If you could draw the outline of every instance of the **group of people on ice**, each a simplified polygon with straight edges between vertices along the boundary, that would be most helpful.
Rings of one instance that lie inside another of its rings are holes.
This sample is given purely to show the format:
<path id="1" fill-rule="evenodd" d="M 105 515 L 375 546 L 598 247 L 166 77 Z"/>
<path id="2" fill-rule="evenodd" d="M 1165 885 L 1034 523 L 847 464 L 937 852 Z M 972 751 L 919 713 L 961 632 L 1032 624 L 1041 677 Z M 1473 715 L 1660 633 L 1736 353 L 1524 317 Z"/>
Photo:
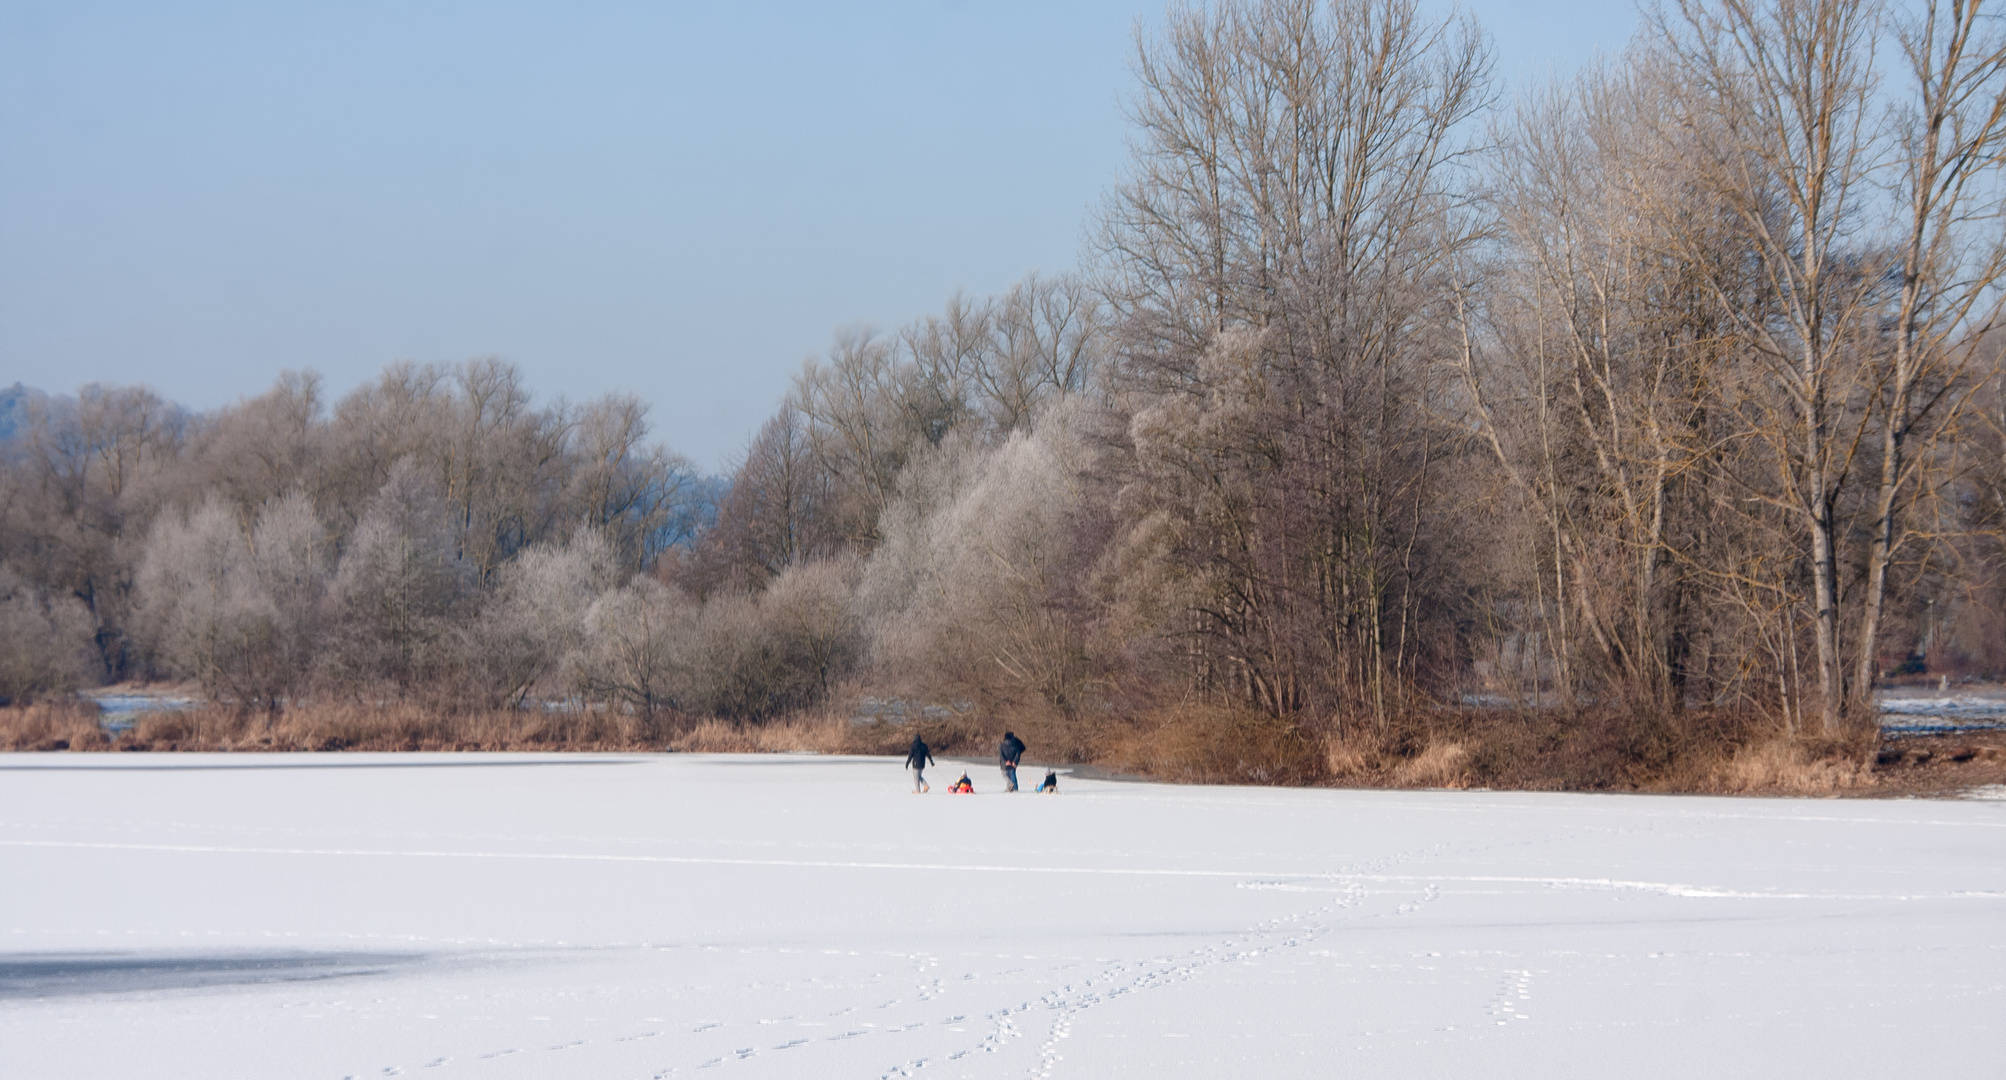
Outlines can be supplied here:
<path id="1" fill-rule="evenodd" d="M 1026 748 L 1024 743 L 1014 733 L 1006 731 L 999 747 L 999 762 L 1007 792 L 1019 791 L 1016 773 Z M 934 765 L 929 749 L 920 736 L 915 734 L 905 760 L 905 767 L 912 772 L 914 779 L 914 793 L 924 793 L 931 790 L 924 776 L 924 768 Z M 1055 770 L 1048 768 L 1047 774 L 1036 790 L 1040 793 L 1057 793 L 1058 782 Z M 948 790 L 952 793 L 974 793 L 973 783 L 965 772 Z"/>

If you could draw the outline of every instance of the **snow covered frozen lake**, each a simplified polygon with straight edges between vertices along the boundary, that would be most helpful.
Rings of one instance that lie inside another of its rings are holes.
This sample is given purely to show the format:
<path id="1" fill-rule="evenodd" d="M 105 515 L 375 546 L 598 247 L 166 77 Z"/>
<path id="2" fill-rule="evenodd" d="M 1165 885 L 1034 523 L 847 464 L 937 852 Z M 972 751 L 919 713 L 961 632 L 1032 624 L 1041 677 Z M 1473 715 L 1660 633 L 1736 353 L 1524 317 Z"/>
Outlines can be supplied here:
<path id="1" fill-rule="evenodd" d="M 947 796 L 945 761 L 929 797 L 909 795 L 895 760 L 815 757 L 347 755 L 0 755 L 0 1076 L 11 1077 L 831 1077 L 1444 1077 L 2001 1076 L 2006 1047 L 2006 802 L 1799 801 L 1676 797 L 1246 789 L 1068 781 L 1061 796 L 998 795 L 994 769 L 976 769 L 977 797 Z"/>

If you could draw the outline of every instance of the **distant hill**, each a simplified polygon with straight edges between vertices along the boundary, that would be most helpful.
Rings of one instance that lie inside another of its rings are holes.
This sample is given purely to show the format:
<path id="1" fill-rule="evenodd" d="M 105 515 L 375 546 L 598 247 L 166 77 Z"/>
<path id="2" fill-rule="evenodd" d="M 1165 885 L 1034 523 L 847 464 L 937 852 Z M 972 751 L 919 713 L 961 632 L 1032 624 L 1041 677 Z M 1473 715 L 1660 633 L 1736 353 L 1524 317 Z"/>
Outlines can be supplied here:
<path id="1" fill-rule="evenodd" d="M 0 442 L 9 439 L 27 424 L 29 404 L 34 401 L 46 400 L 47 395 L 42 391 L 27 387 L 17 381 L 13 386 L 0 390 Z"/>

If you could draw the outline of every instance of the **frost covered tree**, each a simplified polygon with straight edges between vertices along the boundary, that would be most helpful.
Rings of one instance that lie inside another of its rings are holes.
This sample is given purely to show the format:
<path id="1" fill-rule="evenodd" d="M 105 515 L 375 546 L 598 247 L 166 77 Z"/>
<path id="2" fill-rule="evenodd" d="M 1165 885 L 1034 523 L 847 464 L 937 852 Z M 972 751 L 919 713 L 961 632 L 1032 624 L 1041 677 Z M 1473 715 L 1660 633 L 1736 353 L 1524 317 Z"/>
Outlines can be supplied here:
<path id="1" fill-rule="evenodd" d="M 588 608 L 585 619 L 587 645 L 577 668 L 578 683 L 587 693 L 645 714 L 678 707 L 688 691 L 691 674 L 689 663 L 698 608 L 679 592 L 649 577 L 638 577 L 626 585 L 603 594 Z"/>
<path id="2" fill-rule="evenodd" d="M 75 597 L 51 596 L 29 584 L 11 569 L 0 563 L 0 698 L 9 703 L 25 703 L 42 696 L 66 693 L 95 682 L 94 624 L 87 608 Z"/>
<path id="3" fill-rule="evenodd" d="M 197 680 L 209 694 L 245 700 L 263 699 L 267 688 L 266 647 L 275 614 L 258 586 L 248 540 L 230 505 L 213 497 L 185 517 L 170 514 L 156 524 L 136 576 L 140 620 L 160 661 L 170 671 Z"/>
<path id="4" fill-rule="evenodd" d="M 404 691 L 423 689 L 449 671 L 455 624 L 471 610 L 477 570 L 459 551 L 458 513 L 420 473 L 416 464 L 408 459 L 397 463 L 350 536 L 329 589 L 331 620 L 329 647 L 323 660 L 323 674 L 332 688 L 362 694 L 379 685 Z"/>
<path id="5" fill-rule="evenodd" d="M 761 618 L 776 642 L 789 678 L 776 696 L 786 705 L 808 704 L 828 697 L 839 681 L 857 666 L 864 648 L 863 626 L 857 612 L 853 582 L 858 570 L 854 560 L 837 558 L 790 567 L 760 597 Z"/>
<path id="6" fill-rule="evenodd" d="M 250 705 L 273 707 L 306 690 L 319 650 L 324 624 L 323 600 L 330 571 L 325 528 L 305 496 L 297 493 L 270 500 L 257 514 L 248 537 L 231 505 L 215 497 L 184 518 L 170 514 L 156 524 L 137 574 L 140 622 L 165 669 L 197 680 L 212 695 Z"/>
<path id="7" fill-rule="evenodd" d="M 307 496 L 297 491 L 268 501 L 259 511 L 251 537 L 250 568 L 256 592 L 255 604 L 267 621 L 267 636 L 259 645 L 268 652 L 265 696 L 271 699 L 299 694 L 307 689 L 326 629 L 326 594 L 334 566 L 328 530 Z"/>
<path id="8" fill-rule="evenodd" d="M 1016 432 L 995 448 L 964 443 L 947 447 L 908 474 L 901 497 L 884 519 L 884 539 L 867 566 L 859 597 L 873 629 L 872 663 L 891 679 L 952 685 L 993 699 L 1027 701 L 1067 712 L 1079 702 L 1091 670 L 1084 643 L 1064 608 L 1064 593 L 1077 578 L 1077 525 L 1093 450 L 1077 429 L 1082 417 L 1056 408 L 1030 432 Z"/>
<path id="9" fill-rule="evenodd" d="M 584 527 L 562 546 L 538 545 L 525 550 L 501 569 L 496 588 L 466 631 L 463 662 L 472 673 L 471 688 L 500 704 L 521 707 L 538 688 L 568 693 L 571 674 L 582 662 L 588 643 L 587 617 L 595 601 L 611 587 L 619 575 L 619 559 L 613 544 L 600 532 Z"/>

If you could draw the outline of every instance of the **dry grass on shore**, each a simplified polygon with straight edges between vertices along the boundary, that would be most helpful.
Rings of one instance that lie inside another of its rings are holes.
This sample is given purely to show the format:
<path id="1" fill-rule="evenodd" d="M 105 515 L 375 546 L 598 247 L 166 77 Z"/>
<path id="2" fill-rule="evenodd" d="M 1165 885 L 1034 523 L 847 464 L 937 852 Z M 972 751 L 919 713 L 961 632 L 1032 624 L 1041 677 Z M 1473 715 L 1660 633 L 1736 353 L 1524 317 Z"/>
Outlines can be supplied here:
<path id="1" fill-rule="evenodd" d="M 11 751 L 108 750 L 112 748 L 112 740 L 101 726 L 97 705 L 88 702 L 52 701 L 0 708 L 0 750 Z"/>
<path id="2" fill-rule="evenodd" d="M 646 717 L 602 710 L 571 712 L 516 710 L 448 712 L 414 705 L 304 704 L 273 714 L 214 705 L 142 715 L 134 726 L 114 735 L 102 728 L 96 704 L 84 700 L 0 708 L 0 750 L 27 751 L 541 751 L 901 754 L 916 733 L 939 755 L 990 756 L 1006 725 L 1030 744 L 1027 764 L 1092 764 L 1123 774 L 1175 782 L 1403 788 L 1642 791 L 1815 796 L 1875 794 L 1889 768 L 1874 769 L 1870 744 L 1786 739 L 1756 720 L 1726 716 L 1641 717 L 1523 714 L 1492 710 L 1438 711 L 1397 718 L 1383 728 L 1354 726 L 1343 739 L 1240 708 L 1184 704 L 1088 723 L 1076 717 L 1019 713 L 1007 722 L 969 714 L 921 723 L 853 725 L 839 712 L 801 714 L 760 725 L 662 714 Z M 1909 755 L 1901 761 L 1901 791 L 1924 790 L 1929 782 Z M 1962 772 L 2006 767 L 1995 753 Z M 1932 767 L 1949 786 L 1953 754 Z"/>
<path id="3" fill-rule="evenodd" d="M 1014 729 L 1030 746 L 1026 762 L 1090 764 L 1116 773 L 1176 783 L 1564 791 L 1628 791 L 1819 796 L 1874 793 L 1869 740 L 1817 741 L 1787 738 L 1761 718 L 1736 714 L 1524 713 L 1499 710 L 1426 710 L 1391 718 L 1384 727 L 1353 723 L 1342 737 L 1244 708 L 1200 703 L 1179 703 L 1122 717 L 1090 720 L 1027 711 L 988 721 L 969 716 L 913 724 L 859 728 L 842 740 L 845 752 L 899 755 L 915 732 L 937 753 L 990 758 L 1004 727 Z"/>
<path id="4" fill-rule="evenodd" d="M 714 719 L 703 720 L 671 738 L 665 748 L 679 752 L 710 753 L 853 753 L 848 743 L 848 721 L 828 714 L 795 717 L 760 725 L 736 724 Z"/>
<path id="5" fill-rule="evenodd" d="M 1120 772 L 1183 783 L 1226 783 L 1299 786 L 1319 783 L 1328 778 L 1320 739 L 1293 723 L 1250 710 L 1195 704 L 1182 704 L 1146 713 L 1113 732 L 1091 762 Z"/>
<path id="6" fill-rule="evenodd" d="M 387 751 L 517 751 L 846 752 L 848 723 L 832 715 L 798 716 L 761 726 L 664 714 L 651 717 L 601 710 L 574 712 L 511 710 L 448 712 L 405 704 L 366 706 L 348 703 L 305 704 L 274 713 L 212 705 L 142 714 L 133 726 L 113 735 L 101 726 L 98 707 L 89 702 L 48 702 L 0 709 L 0 751 L 210 751 L 214 752 Z"/>
<path id="7" fill-rule="evenodd" d="M 344 703 L 310 704 L 272 713 L 214 705 L 142 714 L 133 726 L 113 735 L 100 728 L 97 707 L 88 703 L 42 703 L 0 710 L 0 748 L 16 750 L 131 751 L 319 751 L 516 750 L 621 751 L 661 749 L 675 725 L 672 717 L 646 718 L 601 712 L 561 713 L 519 710 L 444 712 L 413 705 L 366 706 Z"/>
<path id="8" fill-rule="evenodd" d="M 1690 713 L 1671 716 L 1609 710 L 1568 715 L 1487 710 L 1437 710 L 1329 741 L 1325 758 L 1330 781 L 1344 786 L 1574 791 L 1622 791 L 1782 795 L 1868 794 L 1876 781 L 1871 770 L 1872 735 L 1843 741 L 1790 738 L 1765 719 L 1744 714 Z"/>

